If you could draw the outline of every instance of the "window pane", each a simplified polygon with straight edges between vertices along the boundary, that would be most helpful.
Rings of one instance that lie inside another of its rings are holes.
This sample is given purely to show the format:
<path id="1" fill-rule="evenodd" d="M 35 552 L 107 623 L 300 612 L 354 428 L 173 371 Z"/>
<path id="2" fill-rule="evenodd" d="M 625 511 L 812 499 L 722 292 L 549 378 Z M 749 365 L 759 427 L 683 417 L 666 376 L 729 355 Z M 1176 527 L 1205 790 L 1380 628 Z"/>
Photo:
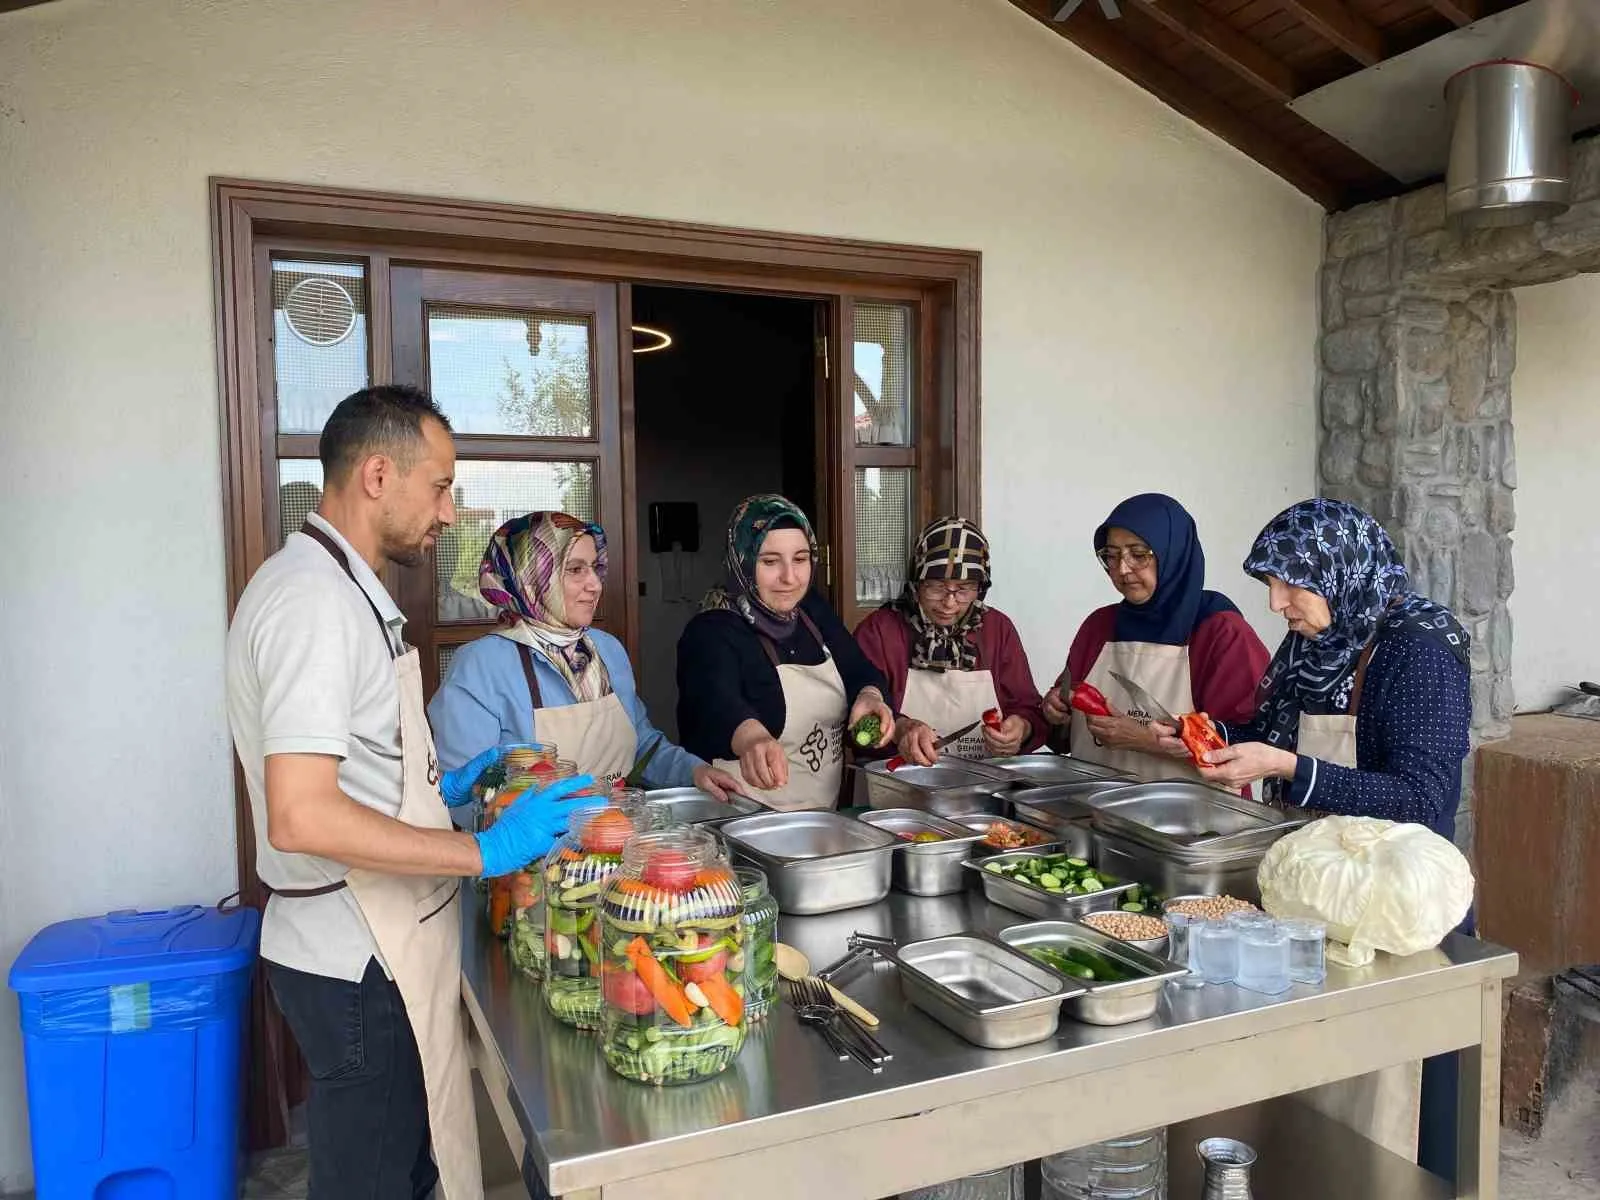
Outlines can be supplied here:
<path id="1" fill-rule="evenodd" d="M 589 322 L 586 318 L 504 310 L 432 306 L 427 315 L 431 391 L 459 434 L 498 434 L 586 438 L 591 436 L 593 404 Z"/>
<path id="2" fill-rule="evenodd" d="M 280 534 L 277 548 L 281 548 L 283 540 L 291 533 L 298 531 L 304 522 L 307 514 L 314 510 L 321 499 L 323 475 L 321 462 L 316 459 L 286 459 L 278 461 Z"/>
<path id="3" fill-rule="evenodd" d="M 915 535 L 915 472 L 908 468 L 863 468 L 856 471 L 855 493 L 856 513 L 856 598 L 861 603 L 881 603 L 897 598 L 904 585 L 912 539 Z"/>
<path id="4" fill-rule="evenodd" d="M 450 662 L 454 654 L 459 647 L 455 645 L 447 645 L 439 648 L 437 652 L 438 668 L 438 677 L 441 686 L 447 677 Z"/>
<path id="5" fill-rule="evenodd" d="M 865 302 L 854 305 L 854 417 L 857 445 L 910 445 L 912 437 L 913 353 L 913 307 L 909 305 Z"/>
<path id="6" fill-rule="evenodd" d="M 369 384 L 366 273 L 365 263 L 283 260 L 272 263 L 273 349 L 279 432 L 288 433 L 319 433 L 338 401 Z"/>
<path id="7" fill-rule="evenodd" d="M 468 460 L 457 463 L 454 497 L 457 513 L 456 524 L 442 533 L 435 554 L 438 621 L 491 621 L 496 614 L 478 595 L 479 565 L 492 533 L 507 519 L 534 511 L 563 511 L 588 520 L 596 516 L 594 462 L 497 462 Z"/>

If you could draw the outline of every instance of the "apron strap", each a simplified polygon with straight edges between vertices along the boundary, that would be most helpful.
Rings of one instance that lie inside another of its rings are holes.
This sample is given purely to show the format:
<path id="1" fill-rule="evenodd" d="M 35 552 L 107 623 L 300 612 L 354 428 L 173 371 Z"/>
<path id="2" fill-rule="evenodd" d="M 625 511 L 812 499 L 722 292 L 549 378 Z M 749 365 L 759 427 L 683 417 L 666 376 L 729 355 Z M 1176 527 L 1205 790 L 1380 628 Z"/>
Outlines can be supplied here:
<path id="1" fill-rule="evenodd" d="M 532 707 L 536 709 L 542 706 L 541 690 L 536 677 L 534 660 L 532 651 L 525 643 L 520 642 L 516 644 L 530 695 Z"/>
<path id="2" fill-rule="evenodd" d="M 798 618 L 815 640 L 824 655 L 824 661 L 831 657 L 831 653 L 819 629 L 811 617 L 802 610 L 798 610 Z M 758 638 L 769 660 L 774 668 L 783 665 L 774 643 L 766 634 L 758 632 Z"/>
<path id="3" fill-rule="evenodd" d="M 268 895 L 288 899 L 310 898 L 335 893 L 348 887 L 347 881 L 343 880 L 317 887 L 299 888 L 275 888 L 263 880 L 259 880 L 262 888 Z"/>
<path id="4" fill-rule="evenodd" d="M 1359 657 L 1354 678 L 1349 709 L 1349 715 L 1355 716 L 1358 712 L 1366 671 L 1376 648 L 1376 640 L 1366 646 Z"/>
<path id="5" fill-rule="evenodd" d="M 385 644 L 391 658 L 399 657 L 395 652 L 389 634 L 388 626 L 371 598 L 356 580 L 346 552 L 324 531 L 307 520 L 301 527 L 300 532 L 310 537 L 319 544 L 333 557 L 360 592 L 368 604 L 384 636 Z"/>
<path id="6" fill-rule="evenodd" d="M 368 604 L 384 636 L 385 645 L 392 658 L 396 657 L 390 640 L 388 627 L 370 597 L 355 578 L 346 553 L 337 543 L 322 530 L 307 520 L 299 531 L 311 538 L 324 548 L 356 586 Z M 258 880 L 267 895 L 288 899 L 311 898 L 334 893 L 348 888 L 348 882 L 343 880 L 316 887 L 288 888 L 276 888 L 260 878 L 258 873 Z"/>

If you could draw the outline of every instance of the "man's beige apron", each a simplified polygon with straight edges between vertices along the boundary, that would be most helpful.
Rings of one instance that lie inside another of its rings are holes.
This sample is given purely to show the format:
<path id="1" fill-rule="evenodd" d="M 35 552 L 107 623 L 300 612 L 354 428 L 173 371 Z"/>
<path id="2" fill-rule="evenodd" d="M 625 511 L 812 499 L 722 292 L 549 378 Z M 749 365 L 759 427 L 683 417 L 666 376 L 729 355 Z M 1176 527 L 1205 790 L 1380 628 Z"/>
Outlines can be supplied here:
<path id="1" fill-rule="evenodd" d="M 587 701 L 555 706 L 542 706 L 541 692 L 535 673 L 532 648 L 512 637 L 518 648 L 534 711 L 533 733 L 539 743 L 555 747 L 560 758 L 574 763 L 579 774 L 592 775 L 600 785 L 607 788 L 630 773 L 636 761 L 637 741 L 632 721 L 614 690 L 597 701 Z"/>
<path id="2" fill-rule="evenodd" d="M 973 722 L 981 723 L 945 749 L 943 753 L 967 759 L 982 759 L 990 756 L 982 734 L 981 717 L 985 712 L 999 708 L 999 702 L 991 671 L 985 670 L 953 670 L 941 671 L 909 669 L 901 710 L 907 717 L 920 720 L 932 727 L 938 737 L 943 737 Z"/>
<path id="3" fill-rule="evenodd" d="M 1112 640 L 1106 643 L 1083 681 L 1100 689 L 1113 708 L 1148 724 L 1154 715 L 1142 711 L 1110 676 L 1114 670 L 1139 684 L 1175 717 L 1194 711 L 1188 646 Z M 1069 745 L 1073 754 L 1125 771 L 1145 781 L 1169 779 L 1200 780 L 1200 775 L 1188 761 L 1137 751 L 1098 745 L 1090 731 L 1083 713 L 1072 710 Z"/>
<path id="4" fill-rule="evenodd" d="M 770 792 L 756 787 L 746 779 L 747 796 L 776 811 L 832 809 L 837 805 L 843 776 L 843 726 L 850 707 L 844 685 L 831 653 L 816 626 L 803 611 L 798 615 L 825 654 L 823 663 L 815 665 L 781 663 L 771 639 L 758 634 L 767 656 L 776 671 L 784 697 L 786 713 L 784 729 L 777 739 L 790 766 L 787 787 Z M 738 761 L 719 759 L 712 765 L 744 779 Z"/>
<path id="5" fill-rule="evenodd" d="M 1314 1089 L 1303 1096 L 1311 1106 L 1411 1162 L 1416 1160 L 1420 1109 L 1422 1065 L 1420 1060 Z M 1342 767 L 1357 768 L 1356 729 L 1362 682 L 1371 654 L 1370 647 L 1359 660 L 1349 711 L 1345 714 L 1300 715 L 1297 753 Z"/>
<path id="6" fill-rule="evenodd" d="M 452 876 L 405 876 L 351 868 L 344 881 L 358 903 L 401 996 L 416 1040 L 423 1071 L 433 1155 L 438 1168 L 440 1200 L 481 1200 L 483 1193 L 480 1155 L 461 998 L 460 879 Z M 404 782 L 398 819 L 419 828 L 449 830 L 454 827 L 441 795 L 436 752 L 426 716 L 419 652 L 414 646 L 395 658 Z M 359 588 L 342 549 L 321 530 L 308 523 L 302 530 L 326 548 Z M 390 632 L 374 606 L 373 612 L 387 645 Z"/>

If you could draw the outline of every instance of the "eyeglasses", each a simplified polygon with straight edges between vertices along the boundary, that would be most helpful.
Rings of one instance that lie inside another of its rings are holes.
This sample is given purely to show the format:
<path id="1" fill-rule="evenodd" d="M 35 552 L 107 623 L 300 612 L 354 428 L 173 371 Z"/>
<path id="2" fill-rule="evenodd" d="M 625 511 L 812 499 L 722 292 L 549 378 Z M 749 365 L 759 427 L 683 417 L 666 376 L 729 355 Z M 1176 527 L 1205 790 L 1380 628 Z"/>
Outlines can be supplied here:
<path id="1" fill-rule="evenodd" d="M 964 601 L 976 600 L 980 590 L 979 585 L 968 583 L 950 585 L 937 582 L 924 582 L 919 585 L 921 596 L 931 601 L 940 599 Z"/>
<path id="2" fill-rule="evenodd" d="M 1096 552 L 1096 557 L 1106 571 L 1115 570 L 1120 562 L 1126 562 L 1133 570 L 1140 570 L 1155 560 L 1155 553 L 1147 547 L 1106 547 Z"/>

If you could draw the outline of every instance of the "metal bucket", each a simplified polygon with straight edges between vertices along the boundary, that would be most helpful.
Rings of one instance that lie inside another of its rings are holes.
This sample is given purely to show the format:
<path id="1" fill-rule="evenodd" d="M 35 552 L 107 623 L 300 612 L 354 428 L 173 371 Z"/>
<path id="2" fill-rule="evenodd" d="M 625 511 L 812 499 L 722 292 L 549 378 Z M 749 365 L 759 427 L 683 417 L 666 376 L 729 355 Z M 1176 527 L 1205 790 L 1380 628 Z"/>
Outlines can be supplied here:
<path id="1" fill-rule="evenodd" d="M 1572 86 L 1556 71 L 1531 63 L 1503 60 L 1475 64 L 1456 73 L 1446 83 L 1445 96 L 1451 113 L 1452 129 L 1446 180 L 1446 212 L 1465 228 L 1483 228 L 1524 224 L 1556 216 L 1571 206 L 1569 118 L 1578 98 Z"/>

